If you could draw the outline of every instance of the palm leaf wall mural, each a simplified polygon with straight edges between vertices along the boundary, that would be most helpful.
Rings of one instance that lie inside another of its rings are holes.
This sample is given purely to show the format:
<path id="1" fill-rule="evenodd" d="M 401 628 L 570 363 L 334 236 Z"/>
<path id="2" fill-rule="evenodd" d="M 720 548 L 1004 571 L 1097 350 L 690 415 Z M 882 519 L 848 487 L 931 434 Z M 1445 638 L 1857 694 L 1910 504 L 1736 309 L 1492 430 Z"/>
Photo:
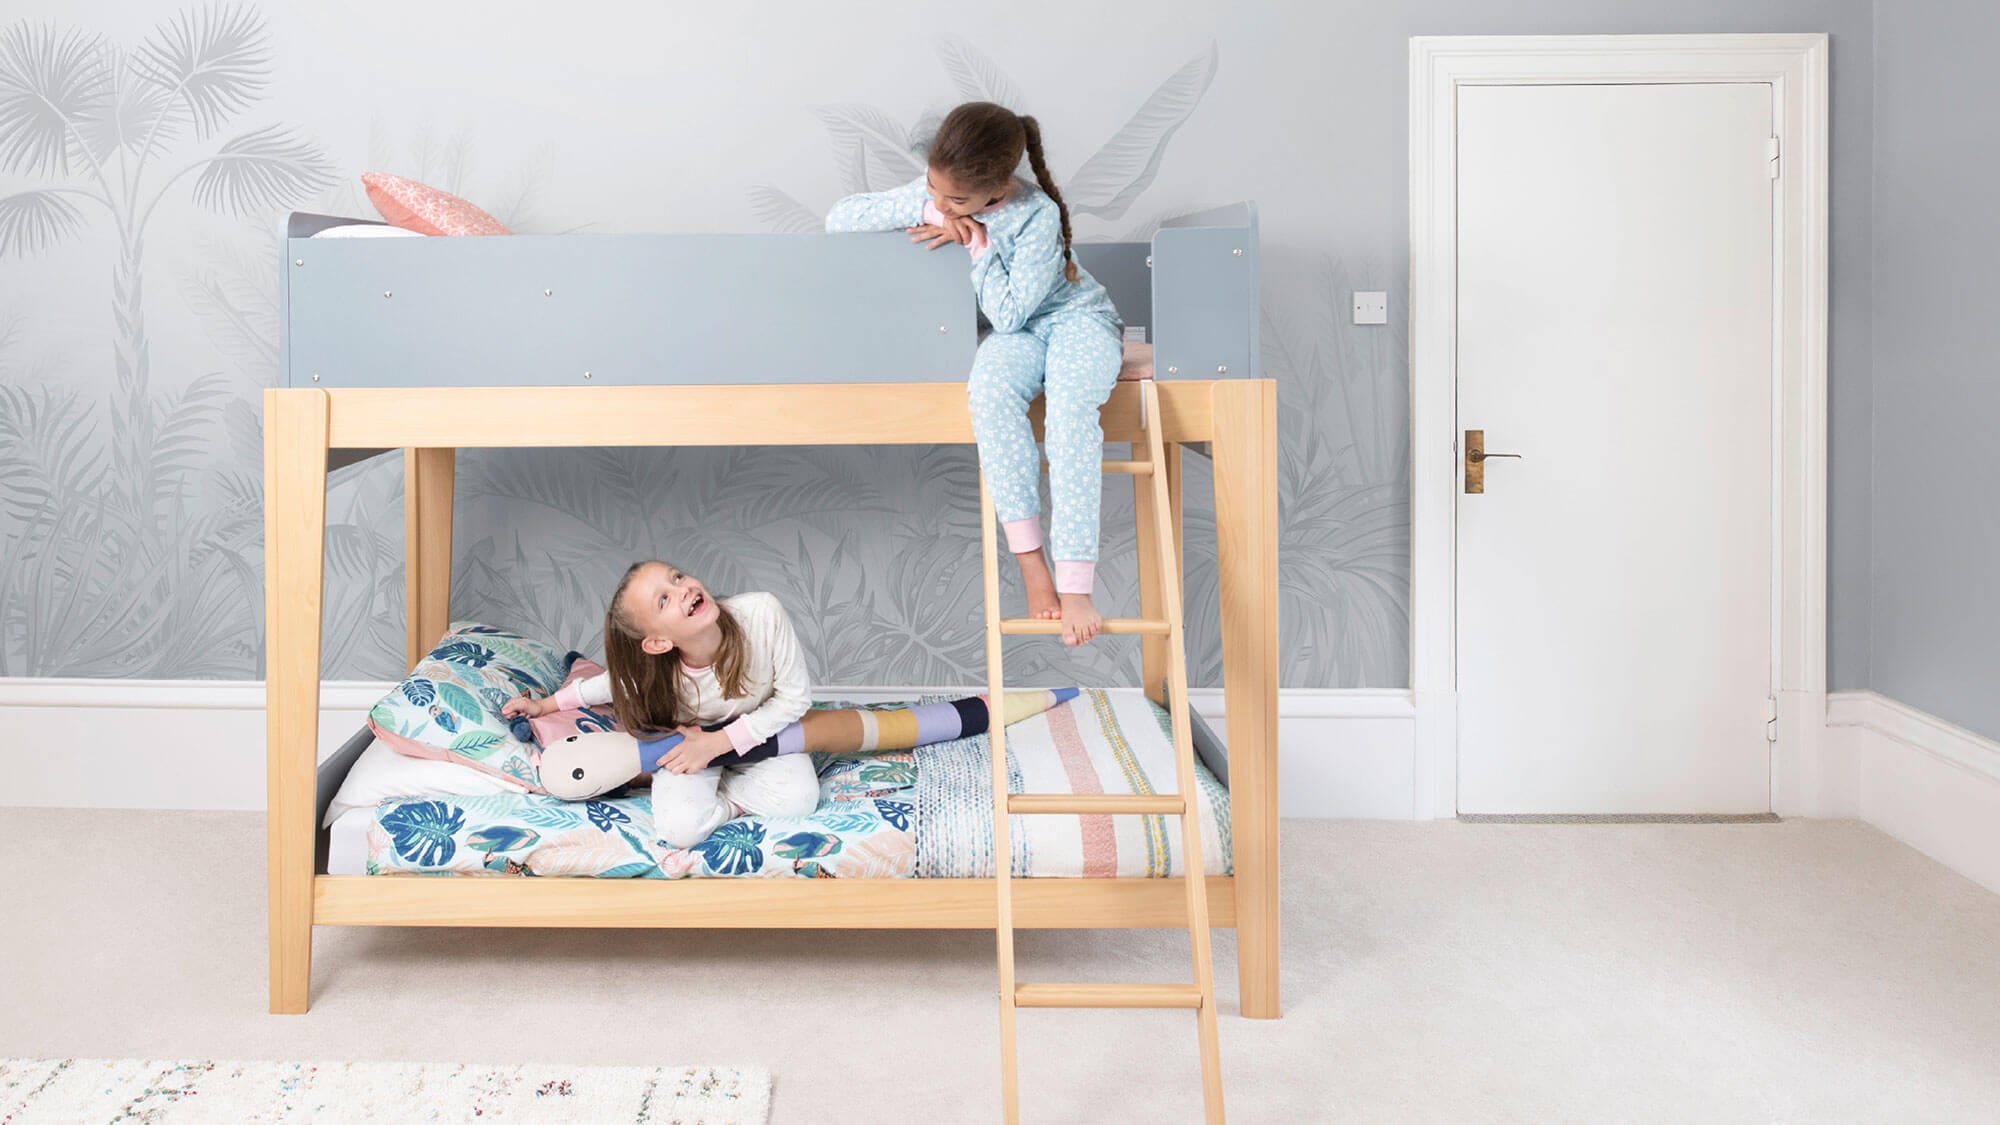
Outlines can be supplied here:
<path id="1" fill-rule="evenodd" d="M 0 675 L 259 676 L 263 660 L 260 390 L 277 380 L 279 218 L 289 208 L 368 216 L 368 201 L 301 130 L 259 115 L 274 84 L 271 37 L 258 7 L 218 2 L 175 10 L 147 34 L 115 37 L 40 19 L 0 28 L 0 254 L 11 262 L 97 254 L 109 278 L 107 378 L 76 378 L 78 358 L 37 351 L 20 325 L 0 322 Z M 599 655 L 603 600 L 627 562 L 655 555 L 677 561 L 724 591 L 770 589 L 787 604 L 821 683 L 960 685 L 983 682 L 977 464 L 971 447 L 469 451 L 460 457 L 453 616 L 485 619 Z M 1350 330 L 1333 315 L 1351 281 L 1331 262 L 1267 253 L 1266 366 L 1281 383 L 1283 683 L 1297 687 L 1402 683 L 1408 598 L 1404 413 L 1397 381 L 1405 346 L 1393 330 Z M 402 670 L 401 470 L 393 456 L 337 471 L 329 483 L 325 647 L 328 678 L 390 678 Z M 1127 239 L 1148 239 L 1169 211 L 1146 201 L 1175 167 L 1167 158 L 1219 72 L 1212 45 L 1162 64 L 1109 97 L 1121 123 L 1079 162 L 1054 170 L 1082 224 Z M 801 106 L 825 130 L 840 191 L 877 190 L 915 178 L 944 107 L 977 98 L 1035 112 L 1036 83 L 1019 81 L 965 38 L 932 39 L 938 66 L 922 107 Z M 501 150 L 470 131 L 399 117 L 369 129 L 367 163 L 468 196 L 520 232 L 559 233 L 583 228 L 548 190 L 556 149 L 509 136 Z M 1195 682 L 1218 682 L 1212 530 L 1205 463 L 1189 458 L 1189 599 Z M 1072 652 L 1053 642 L 1010 645 L 1008 675 L 1018 683 L 1136 683 L 1137 646 L 1116 640 Z M 1137 612 L 1131 491 L 1116 479 L 1105 487 L 1099 598 L 1108 615 Z M 753 221 L 772 231 L 819 231 L 826 201 L 761 183 L 744 187 Z M 148 234 L 162 222 L 199 224 L 201 253 L 148 271 Z M 147 320 L 183 315 L 213 353 L 193 360 L 159 356 Z M 1019 602 L 1018 576 L 1004 567 L 1005 595 Z"/>
<path id="2" fill-rule="evenodd" d="M 166 393 L 152 387 L 143 280 L 147 231 L 163 206 L 188 198 L 199 208 L 238 214 L 277 212 L 331 182 L 331 169 L 317 147 L 287 127 L 266 123 L 214 141 L 263 98 L 270 74 L 269 39 L 260 16 L 248 8 L 216 5 L 180 11 L 130 50 L 82 30 L 22 20 L 0 31 L 0 171 L 44 181 L 44 186 L 0 197 L 0 257 L 53 253 L 92 222 L 109 220 L 117 236 L 111 288 L 115 381 L 108 405 L 61 399 L 71 447 L 89 452 L 59 465 L 16 443 L 0 451 L 0 476 L 38 475 L 44 487 L 37 511 L 12 511 L 5 533 L 7 625 L 0 637 L 12 675 L 223 675 L 255 673 L 254 652 L 241 643 L 262 587 L 242 553 L 240 512 L 202 509 L 200 487 L 227 391 L 219 375 L 203 375 Z M 58 400 L 12 395 L 0 401 L 0 427 L 36 428 Z"/>
<path id="3" fill-rule="evenodd" d="M 1350 331 L 1337 317 L 1349 280 L 1337 263 L 1308 263 L 1309 284 L 1266 286 L 1264 366 L 1280 382 L 1281 655 L 1285 686 L 1372 686 L 1404 683 L 1409 595 L 1405 405 L 1382 395 L 1382 373 L 1401 370 L 1407 349 L 1398 329 Z M 1172 138 L 1197 110 L 1218 69 L 1219 52 L 1212 46 L 1179 66 L 1148 94 L 1124 124 L 1073 171 L 1055 173 L 1074 214 L 1106 221 L 1123 220 L 1158 177 Z M 934 105 L 904 129 L 891 114 L 867 105 L 820 107 L 843 191 L 881 191 L 920 176 L 940 114 Z M 1186 505 L 1190 676 L 1196 685 L 1221 683 L 1212 493 L 1204 461 L 1190 456 Z M 1052 643 L 1009 648 L 1008 674 L 1025 682 L 1133 683 L 1140 673 L 1134 646 L 1115 641 L 1072 652 Z M 1137 612 L 1130 491 L 1107 486 L 1102 517 L 1099 598 L 1107 615 Z M 1033 102 L 1002 68 L 964 38 L 945 36 L 934 44 L 956 100 L 990 100 L 1022 112 L 1036 112 Z M 822 215 L 775 186 L 751 188 L 752 211 L 773 231 L 818 230 Z M 979 530 L 975 517 L 940 527 L 937 553 L 977 561 Z M 981 613 L 977 592 L 960 590 L 951 617 L 976 637 Z M 1118 237 L 1149 241 L 1166 215 L 1137 218 Z M 966 683 L 983 679 L 982 659 L 976 653 L 962 668 Z M 857 583 L 815 571 L 812 579 L 842 591 Z M 846 615 L 875 604 L 856 593 L 840 603 Z M 1004 567 L 1005 596 L 1019 600 L 1018 576 Z M 875 574 L 866 556 L 849 565 Z M 966 505 L 976 512 L 976 475 Z M 908 622 L 883 620 L 874 627 L 906 627 Z M 1283 267 L 1283 254 L 1266 256 Z"/>

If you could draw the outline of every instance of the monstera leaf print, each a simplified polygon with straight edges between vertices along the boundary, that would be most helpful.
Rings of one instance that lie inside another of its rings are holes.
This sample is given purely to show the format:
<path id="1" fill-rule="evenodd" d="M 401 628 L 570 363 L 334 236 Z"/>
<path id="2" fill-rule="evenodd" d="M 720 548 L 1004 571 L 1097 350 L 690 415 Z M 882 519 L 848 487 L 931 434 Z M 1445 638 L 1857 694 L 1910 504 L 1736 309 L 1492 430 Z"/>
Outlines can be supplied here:
<path id="1" fill-rule="evenodd" d="M 871 787 L 895 786 L 906 787 L 914 785 L 916 780 L 915 766 L 910 762 L 887 761 L 877 761 L 864 764 L 858 772 L 858 781 Z"/>
<path id="2" fill-rule="evenodd" d="M 436 685 L 428 679 L 413 678 L 403 682 L 400 686 L 400 692 L 413 704 L 420 707 L 429 706 L 436 697 Z"/>
<path id="3" fill-rule="evenodd" d="M 390 833 L 396 853 L 406 860 L 421 867 L 439 867 L 449 861 L 457 849 L 452 836 L 465 825 L 464 810 L 439 801 L 403 802 L 380 817 L 379 824 Z"/>
<path id="4" fill-rule="evenodd" d="M 586 806 L 589 822 L 603 832 L 611 832 L 616 824 L 630 823 L 631 819 L 625 812 L 607 802 L 589 801 Z"/>
<path id="5" fill-rule="evenodd" d="M 814 859 L 835 854 L 841 850 L 842 842 L 837 836 L 815 832 L 799 832 L 778 840 L 773 847 L 774 856 L 789 859 Z"/>
<path id="6" fill-rule="evenodd" d="M 908 802 L 877 798 L 873 803 L 885 821 L 898 830 L 908 831 L 914 806 Z"/>
<path id="7" fill-rule="evenodd" d="M 466 845 L 475 850 L 489 852 L 521 850 L 533 846 L 540 838 L 540 834 L 531 829 L 515 826 L 495 826 L 471 834 L 466 841 Z"/>
<path id="8" fill-rule="evenodd" d="M 477 668 L 482 668 L 496 659 L 496 654 L 492 649 L 466 641 L 455 641 L 437 648 L 431 655 L 436 660 L 468 665 Z M 524 660 L 519 663 L 530 663 Z"/>
<path id="9" fill-rule="evenodd" d="M 718 875 L 743 875 L 759 871 L 763 863 L 762 843 L 765 837 L 765 830 L 761 825 L 745 820 L 735 820 L 721 825 L 705 840 L 691 849 L 701 855 L 710 871 Z"/>

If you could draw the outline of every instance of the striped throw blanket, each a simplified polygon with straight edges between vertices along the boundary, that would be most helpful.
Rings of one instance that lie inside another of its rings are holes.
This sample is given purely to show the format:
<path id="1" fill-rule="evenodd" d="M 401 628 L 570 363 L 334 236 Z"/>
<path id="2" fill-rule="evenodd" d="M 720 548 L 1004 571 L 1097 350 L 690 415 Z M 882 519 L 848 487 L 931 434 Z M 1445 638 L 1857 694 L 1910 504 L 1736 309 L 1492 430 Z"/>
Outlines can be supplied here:
<path id="1" fill-rule="evenodd" d="M 1008 727 L 1006 742 L 1010 791 L 1018 793 L 1148 794 L 1177 792 L 1178 784 L 1167 713 L 1136 692 L 1085 690 L 1079 698 Z M 1180 822 L 1175 816 L 1016 816 L 1011 821 L 1012 873 L 1017 876 L 1068 877 L 1165 877 L 1181 873 L 1183 861 Z M 918 823 L 916 873 L 919 877 L 989 877 L 994 873 L 989 739 L 983 735 L 916 749 L 916 819 Z M 1201 815 L 1201 844 L 1206 874 L 1230 873 L 1230 831 L 1227 793 L 1208 770 L 1197 761 L 1195 794 Z"/>

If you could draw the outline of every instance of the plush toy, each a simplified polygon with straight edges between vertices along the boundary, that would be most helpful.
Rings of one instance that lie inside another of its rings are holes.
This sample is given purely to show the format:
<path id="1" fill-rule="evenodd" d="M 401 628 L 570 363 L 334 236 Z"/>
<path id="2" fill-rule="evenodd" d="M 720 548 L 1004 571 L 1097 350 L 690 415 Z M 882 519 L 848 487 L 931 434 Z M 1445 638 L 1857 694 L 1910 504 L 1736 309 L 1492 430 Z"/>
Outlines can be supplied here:
<path id="1" fill-rule="evenodd" d="M 973 697 L 892 709 L 813 710 L 765 742 L 744 752 L 728 752 L 711 761 L 711 765 L 742 764 L 786 754 L 807 752 L 854 753 L 901 750 L 986 732 L 990 721 L 987 696 Z M 571 802 L 595 798 L 657 768 L 655 763 L 683 739 L 679 733 L 641 739 L 621 730 L 573 734 L 542 748 L 538 769 L 542 786 L 551 795 Z M 1013 724 L 1078 696 L 1076 687 L 1006 693 L 1004 723 Z"/>

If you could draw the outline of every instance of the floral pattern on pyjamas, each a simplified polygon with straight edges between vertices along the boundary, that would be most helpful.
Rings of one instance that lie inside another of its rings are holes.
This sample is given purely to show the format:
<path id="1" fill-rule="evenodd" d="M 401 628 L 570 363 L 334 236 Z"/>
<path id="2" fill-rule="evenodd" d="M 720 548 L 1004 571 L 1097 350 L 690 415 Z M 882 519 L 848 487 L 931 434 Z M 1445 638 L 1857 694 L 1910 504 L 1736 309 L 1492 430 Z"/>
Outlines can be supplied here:
<path id="1" fill-rule="evenodd" d="M 1039 456 L 1026 409 L 1038 394 L 1045 395 L 1045 435 L 1050 474 L 1052 513 L 1049 547 L 1063 578 L 1063 562 L 1093 562 L 1097 559 L 1103 437 L 1099 411 L 1117 380 L 1122 348 L 1118 332 L 1102 317 L 1085 314 L 1037 317 L 1023 331 L 991 334 L 980 344 L 967 390 L 982 464 L 999 518 L 1005 524 L 1039 515 Z M 1032 549 L 1032 543 L 1015 543 L 1013 550 Z"/>
<path id="2" fill-rule="evenodd" d="M 989 246 L 973 257 L 971 280 L 992 333 L 981 343 L 967 387 L 982 466 L 1003 524 L 1038 517 L 1039 460 L 1025 412 L 1038 392 L 1046 398 L 1047 455 L 1051 466 L 1052 527 L 1050 541 L 1059 591 L 1087 593 L 1098 549 L 1102 446 L 1099 411 L 1116 383 L 1122 356 L 1120 319 L 1103 286 L 1081 268 L 1074 283 L 1066 277 L 1058 206 L 1034 184 L 1017 179 L 1006 202 L 975 214 L 986 230 Z M 828 232 L 898 230 L 921 223 L 928 190 L 923 177 L 887 192 L 851 196 L 836 204 L 827 218 Z M 1039 539 L 1008 527 L 1011 549 L 1033 550 Z"/>

